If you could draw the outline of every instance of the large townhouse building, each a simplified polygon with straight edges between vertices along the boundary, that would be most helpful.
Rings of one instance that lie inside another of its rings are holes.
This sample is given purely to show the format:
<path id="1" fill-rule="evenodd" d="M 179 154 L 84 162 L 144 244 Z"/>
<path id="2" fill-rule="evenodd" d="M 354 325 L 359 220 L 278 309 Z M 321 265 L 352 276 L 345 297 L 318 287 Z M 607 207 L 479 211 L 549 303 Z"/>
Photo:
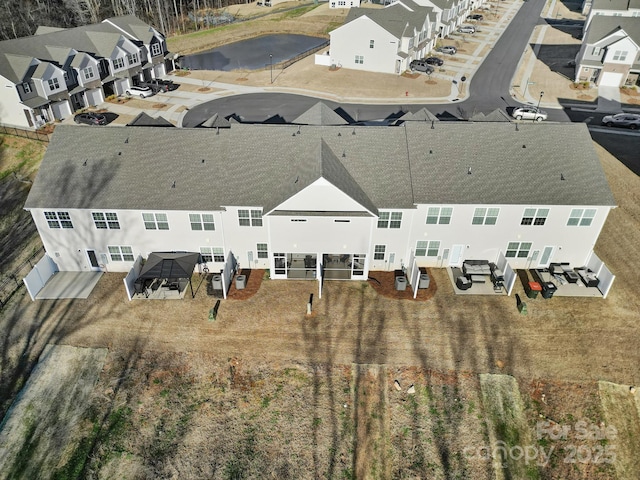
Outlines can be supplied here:
<path id="1" fill-rule="evenodd" d="M 586 31 L 590 24 L 592 19 L 598 16 L 638 17 L 640 17 L 640 0 L 584 0 L 582 7 L 582 13 L 587 17 L 583 27 L 583 31 Z"/>
<path id="2" fill-rule="evenodd" d="M 233 124 L 225 129 L 162 129 L 129 127 L 96 129 L 57 127 L 25 206 L 30 211 L 47 252 L 61 271 L 129 271 L 138 258 L 147 258 L 151 252 L 197 252 L 200 256 L 200 267 L 220 272 L 231 258 L 242 268 L 267 268 L 274 279 L 320 279 L 367 280 L 370 271 L 399 269 L 412 265 L 423 267 L 460 266 L 464 260 L 507 261 L 511 268 L 539 268 L 557 262 L 586 266 L 614 201 L 585 124 L 482 122 L 411 122 L 389 127 Z"/>
<path id="3" fill-rule="evenodd" d="M 108 96 L 123 94 L 127 88 L 139 80 L 162 77 L 166 72 L 166 65 L 171 62 L 164 37 L 160 32 L 133 16 L 106 19 L 103 23 L 68 29 L 39 28 L 37 35 L 0 42 L 0 80 L 5 88 L 0 89 L 0 124 L 29 129 L 35 129 L 49 122 L 66 118 L 78 109 L 99 104 Z"/>

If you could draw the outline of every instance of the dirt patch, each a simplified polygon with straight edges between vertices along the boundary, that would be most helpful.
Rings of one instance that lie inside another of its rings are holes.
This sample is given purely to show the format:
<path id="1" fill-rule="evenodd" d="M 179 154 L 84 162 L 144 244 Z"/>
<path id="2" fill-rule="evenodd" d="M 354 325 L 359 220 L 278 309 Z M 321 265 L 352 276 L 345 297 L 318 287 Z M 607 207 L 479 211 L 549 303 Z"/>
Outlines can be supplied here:
<path id="1" fill-rule="evenodd" d="M 412 287 L 408 285 L 405 290 L 396 290 L 395 283 L 396 272 L 392 271 L 372 271 L 369 275 L 368 283 L 378 294 L 388 298 L 400 300 L 414 300 Z M 437 283 L 432 274 L 430 269 L 423 269 L 421 273 L 426 273 L 430 275 L 430 279 L 429 288 L 423 288 L 418 290 L 415 300 L 422 301 L 431 300 L 437 291 Z"/>
<path id="2" fill-rule="evenodd" d="M 631 393 L 630 386 L 601 381 L 598 387 L 606 421 L 599 425 L 595 432 L 590 432 L 601 437 L 599 450 L 575 452 L 584 458 L 588 454 L 591 461 L 601 463 L 613 463 L 617 477 L 621 479 L 634 478 L 640 471 L 640 444 L 638 440 L 640 436 L 640 398 L 637 392 Z"/>
<path id="3" fill-rule="evenodd" d="M 95 383 L 102 368 L 107 353 L 106 349 L 90 349 L 49 345 L 44 351 L 39 362 L 17 400 L 5 417 L 0 435 L 0 478 L 15 479 L 54 478 L 56 473 L 80 471 L 86 460 L 85 455 L 75 455 L 76 445 L 84 429 L 85 412 L 92 397 Z"/>

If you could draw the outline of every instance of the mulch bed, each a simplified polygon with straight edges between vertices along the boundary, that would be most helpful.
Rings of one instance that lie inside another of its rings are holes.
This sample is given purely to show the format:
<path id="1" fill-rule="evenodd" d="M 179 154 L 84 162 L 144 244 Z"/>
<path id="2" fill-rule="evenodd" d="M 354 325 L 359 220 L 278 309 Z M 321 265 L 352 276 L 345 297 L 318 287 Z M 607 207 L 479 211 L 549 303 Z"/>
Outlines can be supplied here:
<path id="1" fill-rule="evenodd" d="M 238 300 L 245 300 L 251 298 L 256 294 L 260 287 L 265 274 L 265 269 L 240 269 L 242 270 L 238 273 L 247 277 L 245 288 L 241 290 L 238 290 L 235 285 L 235 276 L 227 293 L 227 299 Z"/>
<path id="2" fill-rule="evenodd" d="M 369 273 L 369 278 L 368 283 L 378 294 L 391 299 L 402 300 L 414 300 L 412 287 L 408 285 L 405 291 L 399 291 L 395 289 L 395 280 L 396 272 L 392 271 L 374 271 Z M 430 284 L 428 289 L 419 289 L 415 301 L 428 301 L 434 296 L 437 290 L 437 285 L 434 278 L 429 269 L 424 268 L 420 268 L 421 273 L 428 273 L 430 277 Z"/>

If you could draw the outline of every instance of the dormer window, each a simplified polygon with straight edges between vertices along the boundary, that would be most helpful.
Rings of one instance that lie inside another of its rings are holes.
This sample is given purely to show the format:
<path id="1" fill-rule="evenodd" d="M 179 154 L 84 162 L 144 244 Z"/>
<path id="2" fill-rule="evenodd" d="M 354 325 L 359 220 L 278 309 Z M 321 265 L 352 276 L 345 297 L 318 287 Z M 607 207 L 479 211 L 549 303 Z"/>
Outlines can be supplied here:
<path id="1" fill-rule="evenodd" d="M 127 56 L 129 66 L 130 65 L 136 64 L 139 62 L 139 58 L 138 53 L 132 53 Z"/>
<path id="2" fill-rule="evenodd" d="M 117 58 L 113 60 L 114 69 L 117 70 L 124 68 L 124 58 Z"/>
<path id="3" fill-rule="evenodd" d="M 93 69 L 92 67 L 87 67 L 82 70 L 82 72 L 84 80 L 89 80 L 93 78 L 94 78 L 94 74 Z"/>
<path id="4" fill-rule="evenodd" d="M 58 89 L 60 88 L 59 83 L 57 78 L 51 78 L 53 79 L 49 79 L 48 82 L 49 90 L 53 91 Z"/>
<path id="5" fill-rule="evenodd" d="M 161 47 L 159 43 L 153 43 L 155 44 L 151 44 L 151 55 L 153 56 L 157 56 L 161 54 Z"/>
<path id="6" fill-rule="evenodd" d="M 23 89 L 25 94 L 31 93 L 32 91 L 31 87 L 29 83 L 23 83 L 22 86 Z"/>

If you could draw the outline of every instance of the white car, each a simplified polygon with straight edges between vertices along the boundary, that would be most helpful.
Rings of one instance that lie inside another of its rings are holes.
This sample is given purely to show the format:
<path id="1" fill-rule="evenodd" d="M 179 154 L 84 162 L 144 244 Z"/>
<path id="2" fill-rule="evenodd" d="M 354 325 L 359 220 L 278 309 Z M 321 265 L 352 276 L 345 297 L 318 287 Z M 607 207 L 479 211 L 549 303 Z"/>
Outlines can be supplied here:
<path id="1" fill-rule="evenodd" d="M 153 95 L 154 95 L 154 93 L 152 89 L 148 87 L 132 86 L 126 90 L 126 95 L 129 96 L 133 96 L 138 95 L 142 98 L 149 97 Z"/>
<path id="2" fill-rule="evenodd" d="M 547 119 L 547 113 L 535 107 L 521 107 L 519 108 L 515 108 L 512 113 L 512 117 L 518 120 L 534 120 L 538 122 L 542 121 Z"/>
<path id="3" fill-rule="evenodd" d="M 458 28 L 458 32 L 462 33 L 473 34 L 477 31 L 476 30 L 474 26 L 468 25 L 463 25 Z"/>

